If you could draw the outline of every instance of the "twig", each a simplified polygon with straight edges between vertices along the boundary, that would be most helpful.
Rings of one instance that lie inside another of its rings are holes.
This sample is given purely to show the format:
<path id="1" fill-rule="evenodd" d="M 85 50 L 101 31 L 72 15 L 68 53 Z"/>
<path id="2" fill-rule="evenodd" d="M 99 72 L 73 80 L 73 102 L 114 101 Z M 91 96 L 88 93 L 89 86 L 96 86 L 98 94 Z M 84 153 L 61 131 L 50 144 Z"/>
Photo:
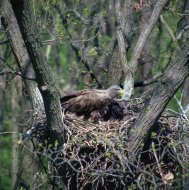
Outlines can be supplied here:
<path id="1" fill-rule="evenodd" d="M 158 168 L 160 175 L 164 184 L 166 184 L 166 182 L 164 178 L 162 170 L 157 157 L 157 153 L 156 152 L 154 143 L 152 143 L 152 148 L 154 155 Z"/>
<path id="2" fill-rule="evenodd" d="M 158 73 L 158 74 L 151 78 L 151 79 L 140 81 L 138 81 L 134 83 L 134 87 L 138 87 L 145 86 L 152 84 L 158 81 L 158 80 L 163 74 L 162 73 Z"/>
<path id="3" fill-rule="evenodd" d="M 9 134 L 20 134 L 17 132 L 0 132 L 0 135 Z"/>
<path id="4" fill-rule="evenodd" d="M 80 61 L 82 62 L 89 73 L 91 77 L 91 78 L 95 80 L 99 88 L 103 87 L 102 86 L 100 82 L 99 83 L 98 79 L 92 70 L 91 70 L 88 59 L 86 57 L 84 51 L 83 53 L 84 48 L 82 48 L 82 51 L 80 55 L 79 50 L 74 44 L 71 44 L 72 47 L 74 51 L 75 51 L 78 58 L 79 63 Z"/>
<path id="5" fill-rule="evenodd" d="M 8 63 L 6 60 L 0 57 L 0 61 L 1 60 L 13 71 L 0 71 L 0 75 L 9 74 L 11 74 L 18 75 L 27 80 L 36 81 L 36 78 L 32 78 L 25 76 L 19 72 L 18 71 L 14 71 L 14 68 L 9 64 Z"/>
<path id="6" fill-rule="evenodd" d="M 80 15 L 82 14 L 80 14 L 75 10 L 69 10 L 66 12 L 66 16 L 68 13 L 73 13 L 84 25 L 88 25 L 89 23 L 89 21 L 85 19 L 85 18 Z"/>
<path id="7" fill-rule="evenodd" d="M 177 40 L 173 32 L 167 22 L 164 20 L 163 15 L 160 15 L 160 20 L 164 25 L 167 30 L 172 38 L 174 42 L 177 41 Z"/>

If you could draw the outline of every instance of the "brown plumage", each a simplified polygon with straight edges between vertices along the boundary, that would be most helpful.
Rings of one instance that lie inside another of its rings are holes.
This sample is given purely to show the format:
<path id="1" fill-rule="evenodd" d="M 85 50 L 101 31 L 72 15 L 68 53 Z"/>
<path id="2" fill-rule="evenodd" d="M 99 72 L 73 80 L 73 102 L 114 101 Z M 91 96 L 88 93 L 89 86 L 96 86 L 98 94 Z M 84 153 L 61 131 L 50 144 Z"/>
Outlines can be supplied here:
<path id="1" fill-rule="evenodd" d="M 119 87 L 114 85 L 106 90 L 88 89 L 83 90 L 74 92 L 70 94 L 65 96 L 60 99 L 62 108 L 66 111 L 74 113 L 79 116 L 80 116 L 84 115 L 84 119 L 89 119 L 89 117 L 94 117 L 91 119 L 96 120 L 97 120 L 99 114 L 99 118 L 100 116 L 100 110 L 102 110 L 105 106 L 110 104 L 112 100 L 118 96 L 121 92 L 123 90 Z"/>

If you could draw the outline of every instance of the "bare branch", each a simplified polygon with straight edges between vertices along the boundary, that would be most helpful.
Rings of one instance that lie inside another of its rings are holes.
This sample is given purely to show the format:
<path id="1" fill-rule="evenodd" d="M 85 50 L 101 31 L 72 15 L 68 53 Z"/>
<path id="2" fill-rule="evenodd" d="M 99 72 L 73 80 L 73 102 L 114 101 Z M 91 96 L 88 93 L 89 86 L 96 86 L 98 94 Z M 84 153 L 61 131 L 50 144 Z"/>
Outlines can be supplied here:
<path id="1" fill-rule="evenodd" d="M 164 74 L 161 73 L 159 73 L 152 78 L 147 80 L 135 82 L 134 85 L 134 87 L 138 87 L 145 86 L 152 84 L 155 82 L 158 82 L 158 79 Z"/>
<path id="2" fill-rule="evenodd" d="M 167 22 L 164 20 L 163 15 L 160 16 L 160 21 L 162 22 L 169 33 L 175 43 L 176 39 L 176 38 L 173 32 Z"/>
<path id="3" fill-rule="evenodd" d="M 84 25 L 88 25 L 89 23 L 90 22 L 83 17 L 82 16 L 82 15 L 75 10 L 68 10 L 66 13 L 66 14 L 71 13 L 73 13 Z"/>

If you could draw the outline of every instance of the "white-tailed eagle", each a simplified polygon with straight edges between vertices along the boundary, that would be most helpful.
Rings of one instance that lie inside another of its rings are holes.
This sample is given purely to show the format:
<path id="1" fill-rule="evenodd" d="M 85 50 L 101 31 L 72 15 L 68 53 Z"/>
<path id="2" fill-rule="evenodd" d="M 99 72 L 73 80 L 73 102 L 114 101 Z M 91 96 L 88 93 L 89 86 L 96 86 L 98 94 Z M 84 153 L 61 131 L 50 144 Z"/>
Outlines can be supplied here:
<path id="1" fill-rule="evenodd" d="M 101 116 L 102 118 L 105 110 L 108 109 L 109 113 L 115 113 L 110 110 L 112 108 L 111 103 L 115 104 L 115 102 L 114 98 L 118 97 L 122 93 L 122 89 L 118 86 L 115 85 L 105 90 L 90 89 L 86 89 L 78 91 L 76 91 L 65 96 L 60 99 L 61 105 L 65 112 L 70 112 L 74 113 L 79 116 L 84 116 L 84 119 L 88 119 L 91 117 L 94 121 Z"/>

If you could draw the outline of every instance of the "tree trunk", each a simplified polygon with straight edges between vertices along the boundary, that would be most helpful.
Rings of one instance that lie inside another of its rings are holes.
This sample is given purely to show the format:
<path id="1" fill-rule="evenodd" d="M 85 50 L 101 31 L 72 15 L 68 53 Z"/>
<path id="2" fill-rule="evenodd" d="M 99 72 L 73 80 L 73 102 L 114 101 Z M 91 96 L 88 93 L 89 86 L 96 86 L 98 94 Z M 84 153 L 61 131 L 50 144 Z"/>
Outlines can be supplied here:
<path id="1" fill-rule="evenodd" d="M 180 39 L 179 40 L 179 44 L 182 44 L 183 42 L 188 40 L 189 36 L 189 30 L 187 29 L 186 29 L 189 25 L 189 17 L 188 13 L 189 7 L 189 1 L 187 0 L 183 0 L 182 9 L 181 11 L 185 14 L 184 15 L 181 20 L 178 27 L 177 37 L 179 34 Z M 188 107 L 189 103 L 188 99 L 189 91 L 189 77 L 187 77 L 183 85 L 183 96 L 182 105 L 185 110 Z M 183 178 L 182 182 L 183 190 L 187 190 L 189 186 L 189 176 L 188 178 L 189 171 L 189 167 L 185 167 L 182 172 Z M 187 133 L 185 137 L 183 140 L 185 144 L 189 144 L 189 136 Z M 188 113 L 189 113 L 188 111 L 187 115 L 188 117 Z"/>
<path id="2" fill-rule="evenodd" d="M 61 113 L 61 109 L 59 99 L 59 95 L 55 85 L 51 70 L 48 62 L 43 52 L 38 32 L 36 26 L 33 13 L 31 9 L 30 0 L 20 0 L 18 1 L 10 0 L 14 12 L 24 40 L 30 59 L 31 60 L 36 77 L 36 80 L 41 94 L 43 98 L 45 110 L 47 118 L 47 127 L 49 131 L 54 130 L 58 133 L 63 135 L 61 136 L 63 137 L 57 136 L 60 142 L 63 142 L 64 133 Z"/>
<path id="3" fill-rule="evenodd" d="M 21 35 L 19 27 L 16 21 L 15 20 L 15 16 L 11 6 L 9 2 L 7 1 L 2 1 L 0 5 L 1 9 L 2 19 L 2 23 L 6 31 L 6 34 L 9 41 L 17 64 L 20 70 L 21 74 L 27 78 L 35 78 L 35 75 L 33 71 L 29 57 Z M 30 100 L 32 101 L 32 107 L 36 113 L 38 109 L 43 109 L 43 103 L 42 98 L 38 89 L 35 81 L 29 80 L 23 80 L 29 93 Z"/>
<path id="4" fill-rule="evenodd" d="M 168 103 L 189 74 L 189 58 L 188 54 L 189 50 L 189 42 L 187 42 L 183 47 L 177 56 L 174 60 L 171 60 L 171 62 L 165 70 L 164 74 L 163 75 L 159 80 L 159 81 L 152 90 L 149 95 L 146 101 L 145 106 L 139 117 L 136 121 L 133 126 L 133 129 L 131 133 L 130 140 L 128 147 L 131 152 L 131 159 L 137 155 L 141 151 L 142 147 L 148 139 L 149 136 L 152 129 L 153 124 L 157 121 L 159 117 L 165 108 Z"/>
<path id="5" fill-rule="evenodd" d="M 13 190 L 17 181 L 18 171 L 19 171 L 18 162 L 19 158 L 18 149 L 19 151 L 18 139 L 19 135 L 17 134 L 19 133 L 18 122 L 19 119 L 17 114 L 12 114 L 12 121 L 13 125 L 12 130 L 14 132 L 12 135 L 12 188 Z M 22 82 L 20 78 L 18 77 L 16 77 L 14 81 L 14 87 L 15 87 L 12 92 L 13 92 L 12 96 L 11 97 L 11 109 L 12 113 L 21 113 L 21 108 L 18 103 L 19 102 L 19 98 L 21 98 L 22 88 Z"/>

